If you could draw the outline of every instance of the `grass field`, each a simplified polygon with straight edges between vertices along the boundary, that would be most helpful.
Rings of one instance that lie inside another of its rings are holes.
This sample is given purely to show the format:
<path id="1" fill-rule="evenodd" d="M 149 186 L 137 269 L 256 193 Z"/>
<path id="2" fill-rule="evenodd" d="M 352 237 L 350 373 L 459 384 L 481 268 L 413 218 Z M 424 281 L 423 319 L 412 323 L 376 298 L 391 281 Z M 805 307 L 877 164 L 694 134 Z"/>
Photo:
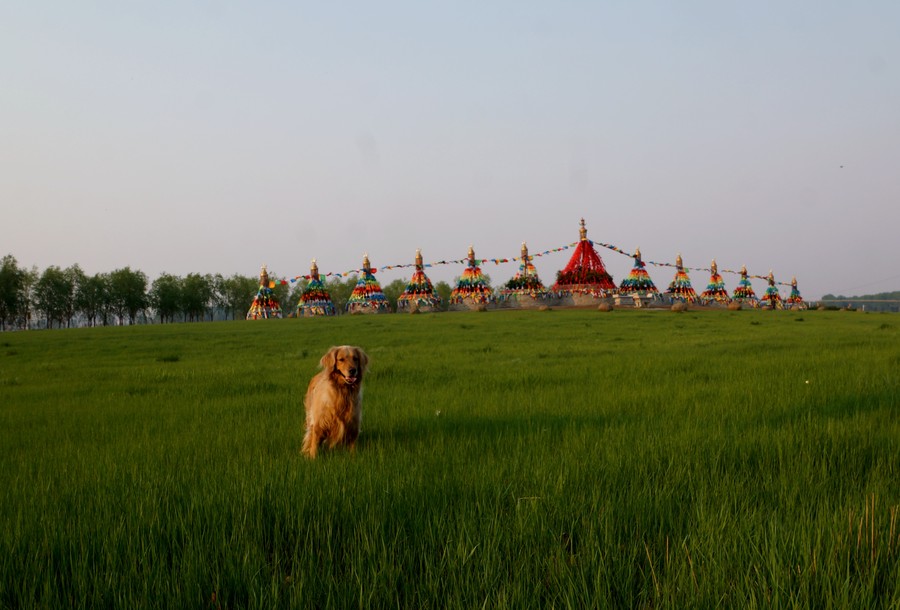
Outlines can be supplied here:
<path id="1" fill-rule="evenodd" d="M 301 319 L 0 333 L 0 607 L 255 608 L 509 608 L 548 607 L 899 608 L 900 590 L 900 317 L 846 312 L 672 312 L 556 310 Z M 305 388 L 327 346 L 346 343 L 364 346 L 373 361 L 365 388 L 363 431 L 356 455 L 335 450 L 312 463 L 299 455 Z"/>

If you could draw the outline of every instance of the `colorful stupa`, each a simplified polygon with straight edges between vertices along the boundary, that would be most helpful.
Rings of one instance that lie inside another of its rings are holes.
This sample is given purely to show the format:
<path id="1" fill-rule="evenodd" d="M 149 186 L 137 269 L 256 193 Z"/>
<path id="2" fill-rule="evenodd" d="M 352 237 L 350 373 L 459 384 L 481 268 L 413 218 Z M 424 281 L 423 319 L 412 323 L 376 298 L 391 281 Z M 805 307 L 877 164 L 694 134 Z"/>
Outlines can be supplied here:
<path id="1" fill-rule="evenodd" d="M 607 271 L 601 258 L 594 249 L 593 244 L 587 237 L 587 232 L 583 217 L 580 223 L 580 240 L 576 245 L 575 250 L 566 267 L 557 273 L 557 281 L 552 287 L 553 291 L 573 296 L 583 296 L 598 298 L 607 297 L 616 291 L 616 286 L 611 275 Z M 576 304 L 583 304 L 580 299 L 575 299 Z"/>
<path id="2" fill-rule="evenodd" d="M 676 258 L 676 273 L 666 292 L 673 300 L 678 300 L 689 303 L 693 303 L 697 301 L 698 297 L 692 285 L 689 277 L 683 266 L 683 262 L 680 252 Z"/>
<path id="3" fill-rule="evenodd" d="M 658 294 L 658 290 L 650 277 L 642 260 L 640 249 L 638 247 L 633 255 L 634 261 L 634 265 L 628 276 L 623 280 L 619 288 L 619 294 L 626 295 L 653 296 Z"/>
<path id="4" fill-rule="evenodd" d="M 398 312 L 405 311 L 435 312 L 440 310 L 441 298 L 435 291 L 431 281 L 424 272 L 424 265 L 421 250 L 416 249 L 415 270 L 404 291 L 398 298 L 397 307 Z"/>
<path id="5" fill-rule="evenodd" d="M 701 299 L 708 303 L 711 302 L 723 304 L 728 304 L 731 300 L 727 292 L 723 278 L 718 272 L 716 261 L 712 259 L 710 271 L 711 273 L 709 283 L 706 290 L 701 295 Z"/>
<path id="6" fill-rule="evenodd" d="M 745 265 L 742 265 L 741 272 L 741 278 L 738 285 L 733 292 L 732 299 L 735 301 L 745 302 L 753 306 L 758 306 L 759 301 L 756 296 L 749 278 L 747 270 Z"/>
<path id="7" fill-rule="evenodd" d="M 532 262 L 532 258 L 528 252 L 527 244 L 523 241 L 521 249 L 521 262 L 518 272 L 505 285 L 500 291 L 500 298 L 512 306 L 527 307 L 544 305 L 552 297 L 541 281 Z"/>
<path id="8" fill-rule="evenodd" d="M 367 252 L 363 258 L 362 274 L 350 296 L 346 308 L 349 314 L 365 314 L 390 313 L 390 307 L 378 281 L 374 276 L 375 270 L 371 267 Z"/>
<path id="9" fill-rule="evenodd" d="M 450 308 L 456 310 L 463 310 L 483 307 L 494 301 L 494 296 L 475 258 L 474 250 L 471 245 L 468 251 L 468 261 L 467 266 L 450 295 Z"/>
<path id="10" fill-rule="evenodd" d="M 760 305 L 769 309 L 783 309 L 784 305 L 783 300 L 776 285 L 773 273 L 771 269 L 767 277 L 768 285 L 765 293 L 760 300 Z"/>
<path id="11" fill-rule="evenodd" d="M 298 306 L 298 316 L 302 317 L 325 316 L 331 316 L 335 315 L 335 308 L 330 295 L 325 286 L 323 278 L 320 274 L 317 266 L 316 259 L 312 259 L 310 273 L 308 277 L 308 283 L 301 296 Z"/>
<path id="12" fill-rule="evenodd" d="M 273 289 L 276 283 L 269 279 L 266 264 L 262 265 L 259 277 L 259 288 L 247 314 L 246 319 L 251 320 L 273 318 L 282 318 L 282 310 L 280 305 L 275 297 Z"/>
<path id="13" fill-rule="evenodd" d="M 792 309 L 806 309 L 807 305 L 800 294 L 797 283 L 797 278 L 793 276 L 791 284 L 791 291 L 789 296 L 786 301 Z"/>

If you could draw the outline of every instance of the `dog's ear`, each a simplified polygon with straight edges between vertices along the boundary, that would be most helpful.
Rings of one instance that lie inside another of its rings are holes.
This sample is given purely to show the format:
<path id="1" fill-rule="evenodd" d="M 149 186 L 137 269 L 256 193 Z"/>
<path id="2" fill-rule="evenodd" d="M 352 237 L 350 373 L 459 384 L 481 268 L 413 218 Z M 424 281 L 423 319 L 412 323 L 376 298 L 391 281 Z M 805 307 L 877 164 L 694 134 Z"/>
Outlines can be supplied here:
<path id="1" fill-rule="evenodd" d="M 336 362 L 337 355 L 339 348 L 337 347 L 331 347 L 322 357 L 320 360 L 320 367 L 326 370 L 330 371 L 334 369 Z"/>
<path id="2" fill-rule="evenodd" d="M 356 353 L 359 360 L 359 367 L 362 372 L 366 372 L 368 367 L 369 357 L 361 348 L 357 347 L 356 349 Z"/>

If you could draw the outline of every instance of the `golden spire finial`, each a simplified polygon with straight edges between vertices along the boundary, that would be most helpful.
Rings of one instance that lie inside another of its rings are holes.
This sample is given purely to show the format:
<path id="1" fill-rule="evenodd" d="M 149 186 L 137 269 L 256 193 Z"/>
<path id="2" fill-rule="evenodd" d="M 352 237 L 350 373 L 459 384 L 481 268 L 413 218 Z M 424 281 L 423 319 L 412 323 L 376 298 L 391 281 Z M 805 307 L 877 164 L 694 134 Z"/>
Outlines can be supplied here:
<path id="1" fill-rule="evenodd" d="M 262 264 L 260 272 L 260 285 L 267 286 L 269 283 L 269 281 L 266 264 Z"/>
<path id="2" fill-rule="evenodd" d="M 417 267 L 418 268 L 424 267 L 423 266 L 423 259 L 421 251 L 421 249 L 417 249 L 416 252 L 415 263 Z"/>
<path id="3" fill-rule="evenodd" d="M 474 267 L 475 266 L 475 256 L 474 249 L 472 245 L 471 244 L 468 250 L 468 259 L 470 266 Z"/>
<path id="4" fill-rule="evenodd" d="M 793 275 L 791 285 L 796 288 L 797 284 L 797 280 L 795 275 L 794 277 Z"/>
<path id="5" fill-rule="evenodd" d="M 580 240 L 582 241 L 586 241 L 587 239 L 587 232 L 584 218 L 581 218 L 580 225 L 580 231 L 579 229 L 580 236 Z"/>
<path id="6" fill-rule="evenodd" d="M 370 262 L 368 257 L 368 253 L 364 253 L 363 260 L 363 270 L 366 274 L 367 273 L 371 270 Z"/>
<path id="7" fill-rule="evenodd" d="M 748 273 L 745 265 L 742 265 L 741 270 L 741 275 L 744 276 L 748 275 Z"/>
<path id="8" fill-rule="evenodd" d="M 314 258 L 311 262 L 310 273 L 311 279 L 318 279 L 319 276 L 319 272 L 316 259 Z"/>
<path id="9" fill-rule="evenodd" d="M 640 249 L 641 248 L 637 247 L 634 254 L 635 258 L 639 261 L 641 260 L 641 254 Z"/>
<path id="10" fill-rule="evenodd" d="M 715 259 L 712 259 L 711 268 L 711 272 L 713 275 L 717 274 L 717 264 Z"/>
<path id="11" fill-rule="evenodd" d="M 524 263 L 527 264 L 529 260 L 528 250 L 526 242 L 523 241 L 521 247 L 521 257 Z"/>
<path id="12" fill-rule="evenodd" d="M 676 265 L 679 270 L 683 267 L 683 262 L 682 258 L 681 253 L 678 253 L 676 259 Z"/>

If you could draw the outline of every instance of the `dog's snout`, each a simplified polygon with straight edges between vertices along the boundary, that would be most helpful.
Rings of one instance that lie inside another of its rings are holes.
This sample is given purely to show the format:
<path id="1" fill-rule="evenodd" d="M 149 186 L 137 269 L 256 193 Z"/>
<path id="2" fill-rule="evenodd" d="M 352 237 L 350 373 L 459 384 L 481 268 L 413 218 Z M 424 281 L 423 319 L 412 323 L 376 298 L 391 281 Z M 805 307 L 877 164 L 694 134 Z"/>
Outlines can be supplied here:
<path id="1" fill-rule="evenodd" d="M 349 370 L 350 377 L 351 376 L 356 376 L 357 372 L 357 368 L 353 367 L 352 366 Z"/>

